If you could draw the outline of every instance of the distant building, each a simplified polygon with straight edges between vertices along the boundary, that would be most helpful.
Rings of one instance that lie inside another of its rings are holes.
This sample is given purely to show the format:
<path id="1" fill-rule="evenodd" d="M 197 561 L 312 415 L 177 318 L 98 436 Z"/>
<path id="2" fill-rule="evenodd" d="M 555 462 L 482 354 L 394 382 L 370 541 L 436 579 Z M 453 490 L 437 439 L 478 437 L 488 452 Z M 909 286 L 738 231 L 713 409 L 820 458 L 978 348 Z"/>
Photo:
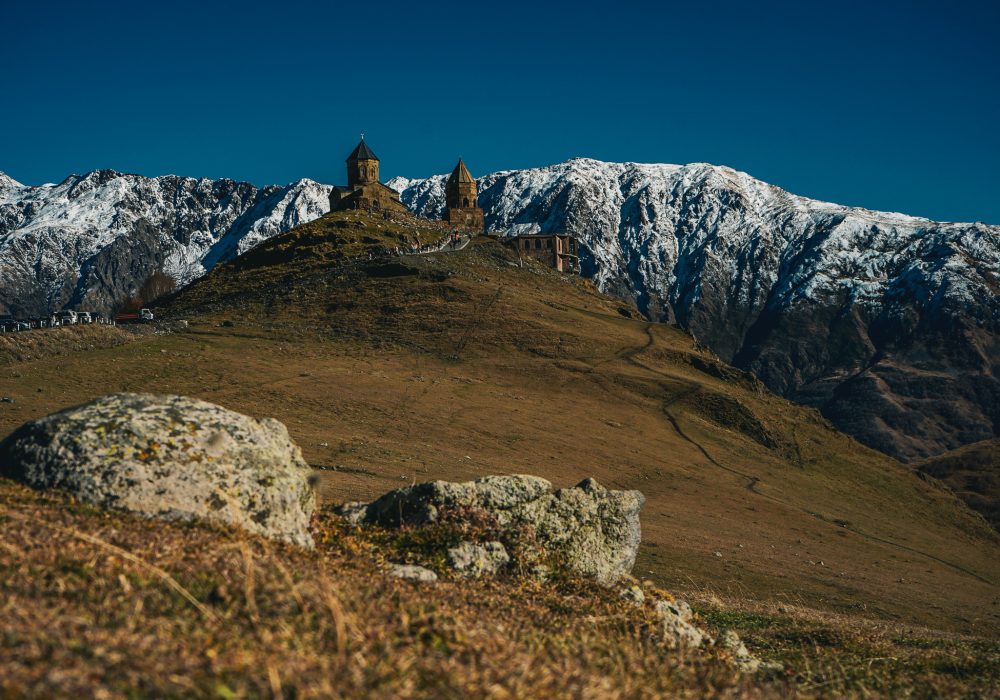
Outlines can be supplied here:
<path id="1" fill-rule="evenodd" d="M 373 210 L 388 210 L 406 214 L 408 211 L 399 199 L 399 193 L 379 182 L 379 160 L 365 142 L 363 134 L 360 143 L 346 159 L 348 183 L 346 187 L 334 186 L 329 197 L 331 211 L 340 211 L 354 209 Z"/>
<path id="2" fill-rule="evenodd" d="M 456 227 L 482 232 L 485 228 L 484 211 L 477 205 L 478 193 L 476 181 L 471 175 L 461 159 L 450 176 L 445 186 L 446 202 L 446 208 L 443 220 Z"/>
<path id="3" fill-rule="evenodd" d="M 540 234 L 529 234 L 519 235 L 512 238 L 521 255 L 528 255 L 552 267 L 561 272 L 570 272 L 579 273 L 580 269 L 579 260 L 579 245 L 577 240 L 574 236 L 564 233 L 544 233 Z"/>

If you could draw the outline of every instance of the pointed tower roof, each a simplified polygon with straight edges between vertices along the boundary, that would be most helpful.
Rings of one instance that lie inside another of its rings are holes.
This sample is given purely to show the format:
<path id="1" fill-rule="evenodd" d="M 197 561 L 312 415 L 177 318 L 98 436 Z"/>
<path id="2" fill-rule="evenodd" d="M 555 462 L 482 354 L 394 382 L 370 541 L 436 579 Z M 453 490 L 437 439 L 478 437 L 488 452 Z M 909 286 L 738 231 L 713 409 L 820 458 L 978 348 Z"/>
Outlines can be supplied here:
<path id="1" fill-rule="evenodd" d="M 355 160 L 379 160 L 375 154 L 371 150 L 366 143 L 363 136 L 362 136 L 361 140 L 356 148 L 351 153 L 346 160 L 348 161 Z"/>
<path id="2" fill-rule="evenodd" d="M 475 179 L 471 175 L 461 158 L 447 181 L 449 182 L 468 183 L 475 183 Z"/>

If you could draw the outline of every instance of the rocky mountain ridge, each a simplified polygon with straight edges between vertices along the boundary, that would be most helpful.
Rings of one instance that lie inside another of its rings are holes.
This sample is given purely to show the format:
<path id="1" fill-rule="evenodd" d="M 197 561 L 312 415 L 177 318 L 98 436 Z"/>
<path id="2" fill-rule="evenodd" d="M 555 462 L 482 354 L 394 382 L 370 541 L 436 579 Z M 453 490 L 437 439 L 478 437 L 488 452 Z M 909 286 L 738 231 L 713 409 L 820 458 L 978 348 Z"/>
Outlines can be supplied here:
<path id="1" fill-rule="evenodd" d="M 632 299 L 653 319 L 680 322 L 724 360 L 757 375 L 774 390 L 796 401 L 816 406 L 840 428 L 878 449 L 908 461 L 997 435 L 1000 429 L 1000 227 L 982 224 L 942 223 L 905 215 L 847 207 L 799 197 L 732 169 L 704 164 L 654 165 L 576 159 L 544 168 L 494 173 L 480 179 L 480 201 L 491 229 L 509 232 L 569 231 L 587 245 L 583 266 L 603 290 Z M 444 175 L 427 179 L 390 181 L 414 212 L 437 217 L 443 205 Z"/>
<path id="2" fill-rule="evenodd" d="M 841 206 L 798 197 L 729 168 L 704 164 L 678 165 L 615 163 L 574 159 L 551 167 L 493 173 L 477 180 L 489 229 L 506 233 L 564 230 L 578 235 L 585 245 L 583 268 L 604 291 L 634 300 L 651 318 L 681 323 L 726 361 L 754 373 L 784 396 L 815 406 L 840 427 L 870 445 L 903 459 L 919 459 L 1000 433 L 1000 382 L 996 379 L 1000 349 L 1000 226 L 937 222 L 909 216 Z M 107 309 L 135 289 L 149 271 L 162 267 L 185 283 L 270 237 L 326 213 L 328 187 L 305 179 L 282 188 L 171 176 L 148 178 L 102 170 L 40 187 L 27 187 L 0 177 L 0 304 L 16 314 L 35 314 L 68 305 Z M 437 219 L 442 213 L 445 175 L 419 180 L 396 178 L 388 182 L 415 213 Z"/>
<path id="3" fill-rule="evenodd" d="M 74 174 L 60 183 L 27 188 L 0 173 L 0 309 L 19 316 L 40 315 L 66 306 L 108 312 L 120 301 L 136 291 L 148 274 L 162 268 L 182 284 L 198 278 L 218 262 L 237 256 L 263 240 L 326 213 L 329 187 L 304 179 L 288 185 L 259 188 L 250 183 L 169 176 L 150 178 L 100 169 L 82 176 Z"/>

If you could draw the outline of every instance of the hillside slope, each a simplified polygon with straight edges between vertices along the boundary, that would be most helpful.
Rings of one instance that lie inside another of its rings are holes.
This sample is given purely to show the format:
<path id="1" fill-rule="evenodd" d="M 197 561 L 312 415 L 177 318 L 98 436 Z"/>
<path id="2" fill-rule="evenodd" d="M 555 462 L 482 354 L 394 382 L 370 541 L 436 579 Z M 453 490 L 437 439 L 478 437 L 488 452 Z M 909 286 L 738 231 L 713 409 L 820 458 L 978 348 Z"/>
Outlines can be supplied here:
<path id="1" fill-rule="evenodd" d="M 0 429 L 110 391 L 134 389 L 197 396 L 252 415 L 271 415 L 285 422 L 310 463 L 319 470 L 326 500 L 365 500 L 401 483 L 432 478 L 463 480 L 490 473 L 533 473 L 565 486 L 591 475 L 610 487 L 639 489 L 647 496 L 638 573 L 676 590 L 713 591 L 719 598 L 745 598 L 967 632 L 994 633 L 1000 623 L 1000 550 L 997 535 L 949 492 L 926 483 L 895 462 L 836 432 L 816 413 L 770 394 L 753 376 L 732 370 L 681 330 L 643 320 L 625 304 L 599 293 L 588 280 L 562 276 L 527 261 L 491 239 L 481 239 L 461 252 L 387 258 L 379 252 L 408 241 L 432 242 L 441 232 L 412 220 L 398 222 L 342 214 L 325 217 L 265 243 L 192 284 L 161 310 L 165 317 L 190 321 L 188 330 L 60 357 L 20 363 L 2 390 L 16 400 L 0 412 Z"/>
<path id="2" fill-rule="evenodd" d="M 499 231 L 569 231 L 580 237 L 590 250 L 585 265 L 602 290 L 633 300 L 654 319 L 677 320 L 724 360 L 755 374 L 777 393 L 819 409 L 840 428 L 866 444 L 903 460 L 916 459 L 997 435 L 1000 414 L 1000 226 L 941 223 L 909 216 L 847 207 L 802 198 L 728 168 L 703 164 L 677 165 L 623 164 L 576 159 L 549 167 L 491 174 L 478 180 L 488 226 Z M 437 217 L 442 209 L 444 175 L 422 180 L 391 180 L 413 211 Z"/>

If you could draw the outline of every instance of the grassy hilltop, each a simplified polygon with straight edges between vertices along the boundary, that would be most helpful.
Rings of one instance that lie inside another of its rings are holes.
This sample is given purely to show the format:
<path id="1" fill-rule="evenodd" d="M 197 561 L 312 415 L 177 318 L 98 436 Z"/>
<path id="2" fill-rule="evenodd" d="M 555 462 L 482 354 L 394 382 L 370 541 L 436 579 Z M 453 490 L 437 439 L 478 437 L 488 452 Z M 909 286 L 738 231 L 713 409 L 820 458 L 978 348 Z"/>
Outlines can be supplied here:
<path id="1" fill-rule="evenodd" d="M 0 393 L 16 400 L 0 409 L 0 430 L 5 434 L 25 421 L 112 391 L 145 391 L 196 396 L 251 415 L 284 421 L 318 475 L 322 501 L 362 500 L 415 480 L 463 480 L 494 473 L 533 473 L 564 487 L 591 475 L 609 487 L 643 491 L 643 544 L 634 574 L 693 602 L 707 625 L 736 628 L 759 655 L 788 663 L 789 679 L 757 683 L 707 659 L 685 659 L 643 641 L 643 617 L 600 591 L 516 582 L 444 583 L 424 589 L 380 578 L 373 566 L 391 555 L 323 513 L 320 552 L 310 556 L 211 528 L 153 523 L 95 511 L 0 481 L 0 578 L 9 613 L 0 638 L 0 671 L 29 688 L 68 689 L 68 680 L 38 674 L 47 657 L 69 668 L 90 668 L 112 689 L 133 684 L 127 668 L 136 654 L 152 689 L 178 694 L 274 693 L 278 686 L 322 693 L 543 694 L 562 688 L 592 695 L 690 693 L 998 692 L 1000 651 L 1000 537 L 948 490 L 835 431 L 817 413 L 772 395 L 756 380 L 723 364 L 680 329 L 646 322 L 627 304 L 600 294 L 588 280 L 558 274 L 483 236 L 460 252 L 390 258 L 385 249 L 436 242 L 442 229 L 414 220 L 392 221 L 353 213 L 329 215 L 259 246 L 194 283 L 157 311 L 168 321 L 188 320 L 187 329 L 126 335 L 119 329 L 56 328 L 43 340 L 0 339 Z M 159 574 L 129 556 L 154 564 L 194 598 L 188 601 Z M 91 534 L 131 555 L 87 539 Z"/>

